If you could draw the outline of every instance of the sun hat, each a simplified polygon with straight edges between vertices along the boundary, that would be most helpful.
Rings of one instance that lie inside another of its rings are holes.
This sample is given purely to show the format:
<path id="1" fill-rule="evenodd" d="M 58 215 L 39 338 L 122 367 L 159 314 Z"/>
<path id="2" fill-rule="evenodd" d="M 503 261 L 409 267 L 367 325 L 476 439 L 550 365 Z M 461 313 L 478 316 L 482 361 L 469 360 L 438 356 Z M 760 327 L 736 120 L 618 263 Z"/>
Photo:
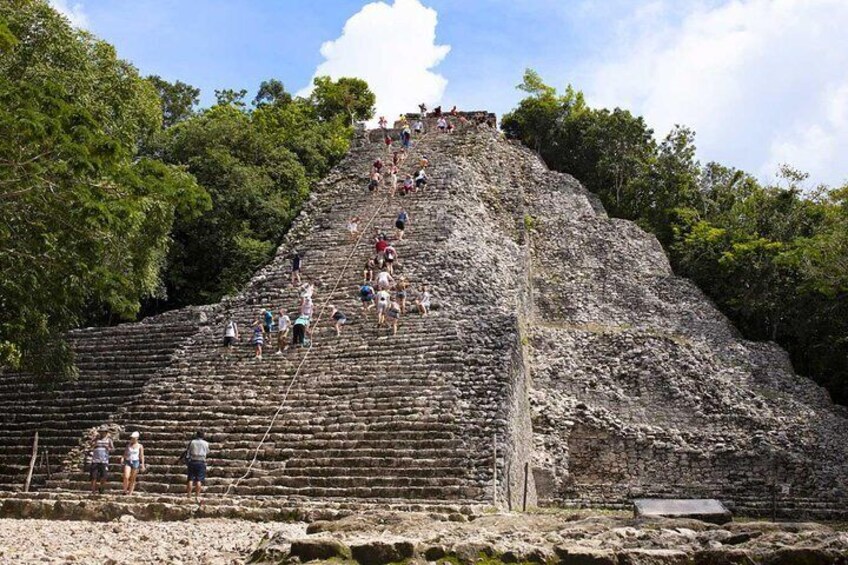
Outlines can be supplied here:
<path id="1" fill-rule="evenodd" d="M 140 433 L 137 431 L 133 431 L 135 432 L 132 432 L 130 437 L 133 438 L 138 438 L 140 437 Z"/>

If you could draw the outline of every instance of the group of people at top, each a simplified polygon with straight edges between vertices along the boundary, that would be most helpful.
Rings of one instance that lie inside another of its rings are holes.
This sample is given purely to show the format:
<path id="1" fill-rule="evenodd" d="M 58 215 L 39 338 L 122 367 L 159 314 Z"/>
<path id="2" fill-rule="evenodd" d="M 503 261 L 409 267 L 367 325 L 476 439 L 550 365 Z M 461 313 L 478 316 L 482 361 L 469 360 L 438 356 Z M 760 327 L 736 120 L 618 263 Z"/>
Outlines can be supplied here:
<path id="1" fill-rule="evenodd" d="M 105 493 L 111 456 L 114 446 L 110 430 L 107 426 L 101 426 L 90 441 L 90 451 L 87 463 L 89 470 L 92 494 Z M 180 456 L 179 461 L 185 463 L 187 475 L 186 494 L 190 497 L 193 491 L 198 500 L 206 478 L 206 461 L 209 451 L 209 445 L 205 438 L 204 432 L 198 431 Z M 123 495 L 131 495 L 135 492 L 138 474 L 146 471 L 144 446 L 140 443 L 140 432 L 133 431 L 120 459 L 119 465 L 122 471 Z"/>

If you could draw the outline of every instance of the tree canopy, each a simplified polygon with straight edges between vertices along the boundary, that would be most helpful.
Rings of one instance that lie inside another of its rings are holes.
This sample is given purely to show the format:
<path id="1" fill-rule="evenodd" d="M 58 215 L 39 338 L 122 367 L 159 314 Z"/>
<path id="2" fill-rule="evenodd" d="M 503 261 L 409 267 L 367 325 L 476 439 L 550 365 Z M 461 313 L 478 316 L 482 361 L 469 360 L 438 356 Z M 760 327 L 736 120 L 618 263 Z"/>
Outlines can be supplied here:
<path id="1" fill-rule="evenodd" d="M 309 98 L 293 98 L 276 78 L 262 82 L 250 108 L 246 90 L 216 90 L 217 105 L 198 110 L 199 89 L 180 81 L 169 82 L 156 75 L 144 78 L 107 43 L 74 27 L 43 0 L 10 0 L 0 5 L 0 183 L 0 366 L 69 374 L 73 370 L 72 357 L 62 337 L 65 331 L 80 324 L 114 322 L 184 304 L 210 302 L 239 287 L 272 253 L 308 195 L 310 182 L 325 174 L 347 151 L 353 131 L 352 120 L 370 118 L 375 98 L 362 80 L 319 78 Z"/>
<path id="2" fill-rule="evenodd" d="M 561 96 L 536 73 L 528 69 L 519 88 L 528 94 L 502 121 L 504 132 L 535 149 L 552 168 L 574 175 L 601 198 L 610 214 L 633 220 L 656 235 L 669 254 L 676 272 L 695 281 L 751 340 L 775 340 L 789 351 L 797 370 L 826 386 L 837 402 L 848 403 L 848 186 L 835 189 L 820 187 L 811 192 L 803 187 L 806 175 L 785 165 L 780 172 L 781 183 L 764 186 L 746 172 L 716 163 L 699 164 L 695 156 L 695 132 L 677 125 L 659 144 L 643 119 L 621 109 L 595 109 L 587 106 L 582 94 L 569 86 Z"/>

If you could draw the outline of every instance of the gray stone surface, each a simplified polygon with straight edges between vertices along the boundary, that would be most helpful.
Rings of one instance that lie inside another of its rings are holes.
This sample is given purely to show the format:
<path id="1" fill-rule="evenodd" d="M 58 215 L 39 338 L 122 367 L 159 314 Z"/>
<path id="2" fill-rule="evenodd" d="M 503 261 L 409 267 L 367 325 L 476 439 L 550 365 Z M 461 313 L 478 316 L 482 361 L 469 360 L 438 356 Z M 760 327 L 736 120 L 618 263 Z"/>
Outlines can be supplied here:
<path id="1" fill-rule="evenodd" d="M 637 499 L 633 501 L 635 517 L 659 517 L 692 518 L 718 524 L 728 523 L 732 518 L 732 514 L 720 501 L 713 499 L 649 499 Z"/>

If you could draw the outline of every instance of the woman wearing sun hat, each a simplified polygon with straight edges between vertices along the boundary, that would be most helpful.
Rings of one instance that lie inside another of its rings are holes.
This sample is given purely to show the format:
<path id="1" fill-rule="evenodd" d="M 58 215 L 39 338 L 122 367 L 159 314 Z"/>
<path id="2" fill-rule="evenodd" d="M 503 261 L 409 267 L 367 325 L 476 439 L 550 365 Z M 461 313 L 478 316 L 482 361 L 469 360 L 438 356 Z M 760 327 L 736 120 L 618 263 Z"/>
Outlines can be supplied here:
<path id="1" fill-rule="evenodd" d="M 144 450 L 142 445 L 139 440 L 140 435 L 138 431 L 133 431 L 130 437 L 130 441 L 126 447 L 121 461 L 123 470 L 123 484 L 124 494 L 132 494 L 135 488 L 136 480 L 139 470 L 143 472 L 146 470 L 144 459 Z"/>

